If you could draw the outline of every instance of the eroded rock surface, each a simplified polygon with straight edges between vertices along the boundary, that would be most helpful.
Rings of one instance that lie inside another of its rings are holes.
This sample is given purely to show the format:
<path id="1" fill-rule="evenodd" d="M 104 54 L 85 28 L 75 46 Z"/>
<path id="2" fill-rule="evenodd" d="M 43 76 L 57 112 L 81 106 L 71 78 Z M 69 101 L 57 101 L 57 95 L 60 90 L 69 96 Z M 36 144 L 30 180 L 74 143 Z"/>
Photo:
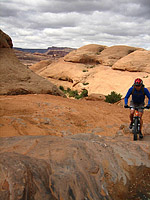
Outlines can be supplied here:
<path id="1" fill-rule="evenodd" d="M 98 64 L 100 63 L 98 59 L 97 60 L 97 55 L 106 48 L 106 46 L 94 44 L 88 44 L 90 45 L 86 45 L 78 49 L 71 52 L 64 57 L 64 61 L 69 62 L 77 63 L 90 64 Z"/>
<path id="2" fill-rule="evenodd" d="M 64 96 L 64 95 L 56 86 L 45 79 L 36 74 L 26 66 L 21 63 L 20 62 L 17 58 L 14 52 L 10 47 L 11 47 L 10 37 L 5 34 L 6 33 L 0 32 L 0 83 L 0 94 L 6 94 L 10 95 L 19 94 L 40 93 L 45 93 L 57 95 Z"/>
<path id="3" fill-rule="evenodd" d="M 0 199 L 7 200 L 13 199 L 14 200 L 20 200 L 20 199 L 24 200 L 29 199 L 46 200 L 53 199 L 51 200 L 56 200 L 49 188 L 49 176 L 51 175 L 51 171 L 50 166 L 48 163 L 43 160 L 29 157 L 30 156 L 23 155 L 19 153 L 11 152 L 13 153 L 7 152 L 3 153 L 1 153 L 0 158 Z"/>
<path id="4" fill-rule="evenodd" d="M 114 69 L 121 70 L 126 70 L 131 72 L 135 72 L 139 71 L 140 72 L 144 71 L 148 73 L 150 73 L 150 51 L 142 51 L 138 50 L 140 51 L 136 51 L 131 54 L 128 54 L 130 55 L 124 57 L 116 62 L 113 66 L 112 68 Z"/>
<path id="5" fill-rule="evenodd" d="M 63 58 L 47 66 L 40 71 L 37 72 L 39 75 L 47 79 L 58 86 L 56 87 L 63 86 L 66 90 L 69 86 L 72 90 L 78 90 L 80 93 L 83 89 L 87 89 L 89 94 L 95 93 L 100 94 L 107 95 L 114 91 L 121 94 L 121 95 L 125 96 L 127 88 L 129 88 L 137 77 L 142 78 L 147 88 L 150 84 L 149 67 L 150 60 L 149 55 L 149 51 L 142 49 L 134 47 L 120 45 L 118 46 L 107 47 L 102 45 L 90 44 L 91 45 L 86 45 L 78 49 L 73 51 L 68 54 Z M 134 71 L 134 73 L 130 73 L 130 71 Z M 113 70 L 117 68 L 119 70 Z"/>
<path id="6" fill-rule="evenodd" d="M 129 123 L 129 110 L 123 108 L 123 105 L 121 106 L 109 104 L 103 101 L 99 101 L 101 97 L 98 96 L 99 100 L 97 101 L 90 100 L 77 100 L 69 99 L 52 95 L 41 94 L 37 95 L 33 95 L 29 95 L 5 96 L 0 96 L 0 137 L 24 136 L 25 135 L 54 135 L 60 136 L 71 135 L 81 133 L 93 133 L 101 135 L 114 136 L 119 129 L 120 125 L 125 123 Z M 144 124 L 149 124 L 150 115 L 150 111 L 145 111 L 143 116 Z M 143 132 L 145 132 L 145 128 L 144 128 Z"/>
<path id="7" fill-rule="evenodd" d="M 139 49 L 139 48 L 132 47 L 123 45 L 114 45 L 116 46 L 112 46 L 105 49 L 101 52 L 99 56 L 98 55 L 101 64 L 109 66 L 113 66 L 113 64 L 114 64 L 119 60 L 125 56 Z"/>
<path id="8" fill-rule="evenodd" d="M 0 48 L 12 48 L 13 46 L 11 38 L 5 33 L 0 29 Z"/>
<path id="9" fill-rule="evenodd" d="M 125 200 L 150 199 L 150 181 L 150 147 L 149 142 L 138 142 L 120 141 L 115 137 L 103 137 L 92 134 L 87 134 L 83 133 L 78 135 L 62 137 L 50 136 L 29 136 L 9 138 L 1 138 L 0 143 L 0 166 L 1 170 L 0 179 L 0 199 L 33 199 L 78 200 L 88 200 L 92 199 L 97 200 L 121 200 L 119 199 Z"/>

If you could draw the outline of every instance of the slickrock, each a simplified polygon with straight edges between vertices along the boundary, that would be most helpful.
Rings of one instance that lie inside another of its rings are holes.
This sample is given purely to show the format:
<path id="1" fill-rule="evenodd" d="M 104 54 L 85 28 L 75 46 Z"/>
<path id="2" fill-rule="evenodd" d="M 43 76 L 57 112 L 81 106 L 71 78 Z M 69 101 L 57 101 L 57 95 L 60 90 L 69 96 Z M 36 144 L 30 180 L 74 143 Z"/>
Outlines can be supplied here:
<path id="1" fill-rule="evenodd" d="M 47 66 L 51 64 L 53 62 L 50 60 L 43 60 L 35 64 L 33 64 L 30 68 L 31 70 L 37 73 L 39 73 L 47 68 Z"/>
<path id="2" fill-rule="evenodd" d="M 119 60 L 125 56 L 141 48 L 132 47 L 123 45 L 114 45 L 116 46 L 112 46 L 107 48 L 102 51 L 98 57 L 99 57 L 98 59 L 99 61 L 102 65 L 111 66 Z"/>
<path id="3" fill-rule="evenodd" d="M 119 92 L 124 95 L 132 84 L 135 78 L 140 77 L 144 79 L 144 83 L 148 88 L 150 81 L 148 59 L 142 69 L 140 64 L 136 67 L 137 72 L 132 73 L 128 71 L 113 70 L 114 64 L 128 57 L 136 55 L 140 52 L 138 48 L 121 46 L 112 47 L 108 47 L 100 45 L 87 45 L 69 54 L 64 58 L 55 63 L 48 65 L 44 62 L 45 68 L 36 71 L 47 79 L 41 77 L 19 62 L 12 49 L 12 44 L 9 36 L 1 33 L 2 37 L 0 39 L 0 108 L 0 200 L 112 200 L 150 200 L 150 112 L 145 110 L 143 118 L 144 122 L 142 131 L 145 137 L 141 140 L 133 141 L 133 135 L 129 129 L 129 110 L 125 110 L 122 106 L 123 99 L 116 105 L 109 104 L 104 101 L 105 95 L 113 91 Z M 86 99 L 79 100 L 63 98 L 64 95 L 55 85 L 59 86 L 62 81 L 67 88 L 68 84 L 71 88 L 80 90 L 86 88 L 91 95 Z M 141 58 L 138 59 L 142 64 L 142 59 L 148 58 L 145 50 L 141 50 Z M 39 64 L 34 69 L 41 69 Z M 54 84 L 48 81 L 48 80 L 52 79 Z M 15 95 L 17 94 L 27 94 L 25 95 Z M 123 68 L 120 70 L 129 70 Z"/>
<path id="4" fill-rule="evenodd" d="M 64 57 L 64 61 L 69 62 L 77 63 L 92 64 L 99 64 L 99 61 L 97 59 L 97 55 L 106 48 L 106 46 L 94 44 L 88 44 L 90 45 L 86 45 L 78 49 L 71 52 Z"/>
<path id="5" fill-rule="evenodd" d="M 150 146 L 149 142 L 136 142 L 118 141 L 117 138 L 100 137 L 93 134 L 87 134 L 83 133 L 78 135 L 63 137 L 64 138 L 53 136 L 29 136 L 9 138 L 1 138 L 0 143 L 0 166 L 1 170 L 0 177 L 0 199 L 13 199 L 17 200 L 22 199 L 31 199 L 40 200 L 44 199 L 65 200 L 82 200 L 80 199 L 109 200 L 125 200 L 150 199 L 150 156 L 149 152 Z"/>
<path id="6" fill-rule="evenodd" d="M 66 89 L 69 87 L 73 90 L 78 90 L 80 93 L 83 89 L 87 89 L 89 95 L 93 93 L 107 95 L 114 91 L 121 94 L 121 95 L 125 96 L 128 88 L 133 84 L 134 80 L 138 77 L 143 79 L 145 85 L 148 86 L 150 85 L 150 77 L 148 73 L 150 60 L 148 51 L 139 48 L 121 45 L 119 46 L 106 47 L 101 45 L 91 44 L 90 45 L 86 45 L 78 49 L 71 52 L 63 58 L 49 65 L 41 71 L 37 73 L 41 76 L 47 79 L 56 85 L 57 87 L 62 86 Z M 134 73 L 130 73 L 130 71 L 134 70 Z M 117 68 L 119 70 L 113 70 Z"/>
<path id="7" fill-rule="evenodd" d="M 136 51 L 124 57 L 116 62 L 112 67 L 113 69 L 122 70 L 126 70 L 132 72 L 145 72 L 150 73 L 150 51 L 143 51 L 137 50 L 139 51 Z"/>
<path id="8" fill-rule="evenodd" d="M 9 36 L 0 29 L 0 48 L 12 48 L 13 47 L 12 40 Z"/>
<path id="9" fill-rule="evenodd" d="M 30 69 L 26 66 L 21 63 L 17 58 L 14 52 L 11 48 L 10 41 L 9 37 L 6 37 L 6 34 L 1 31 L 0 34 L 1 34 L 0 41 L 0 88 L 0 94 L 6 94 L 10 95 L 19 94 L 40 93 L 45 93 L 64 96 L 64 95 L 56 86 L 45 79 L 36 74 Z M 8 45 L 4 45 L 4 40 L 5 42 Z"/>

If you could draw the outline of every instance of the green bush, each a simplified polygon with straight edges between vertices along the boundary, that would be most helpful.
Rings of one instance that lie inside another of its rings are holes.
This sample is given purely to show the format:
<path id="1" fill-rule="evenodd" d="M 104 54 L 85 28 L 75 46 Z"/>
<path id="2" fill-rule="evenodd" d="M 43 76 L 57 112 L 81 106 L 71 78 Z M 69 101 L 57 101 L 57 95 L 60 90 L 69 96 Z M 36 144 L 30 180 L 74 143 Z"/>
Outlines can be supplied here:
<path id="1" fill-rule="evenodd" d="M 81 94 L 80 93 L 81 98 L 88 96 L 88 90 L 84 89 L 83 90 Z"/>
<path id="2" fill-rule="evenodd" d="M 67 88 L 67 89 L 68 94 L 71 90 L 70 88 Z"/>
<path id="3" fill-rule="evenodd" d="M 89 71 L 84 69 L 83 72 L 87 72 Z"/>
<path id="4" fill-rule="evenodd" d="M 68 87 L 66 91 L 63 87 L 64 86 L 59 86 L 59 90 L 60 88 L 66 95 L 67 93 L 69 97 L 75 97 L 73 98 L 78 99 L 88 96 L 88 90 L 84 89 L 83 90 L 81 94 L 80 93 L 79 95 L 77 90 L 72 90 L 69 88 Z"/>
<path id="5" fill-rule="evenodd" d="M 63 86 L 59 86 L 59 89 L 63 91 L 64 91 L 64 87 Z"/>
<path id="6" fill-rule="evenodd" d="M 109 103 L 114 103 L 120 100 L 121 100 L 122 95 L 119 93 L 118 95 L 116 92 L 112 91 L 110 95 L 109 93 L 106 97 L 105 95 L 106 99 L 104 100 Z"/>
<path id="7" fill-rule="evenodd" d="M 78 91 L 76 89 L 75 91 L 71 90 L 69 92 L 69 97 L 74 97 L 78 96 Z"/>
<path id="8" fill-rule="evenodd" d="M 83 85 L 88 85 L 90 83 L 83 83 Z"/>

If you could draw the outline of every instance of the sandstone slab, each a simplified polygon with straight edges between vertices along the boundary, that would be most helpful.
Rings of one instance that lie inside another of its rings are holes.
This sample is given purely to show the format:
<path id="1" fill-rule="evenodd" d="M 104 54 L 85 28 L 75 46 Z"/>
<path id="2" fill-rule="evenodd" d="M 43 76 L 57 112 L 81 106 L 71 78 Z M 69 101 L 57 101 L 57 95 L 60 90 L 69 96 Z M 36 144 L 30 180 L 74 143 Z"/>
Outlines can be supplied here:
<path id="1" fill-rule="evenodd" d="M 132 72 L 145 72 L 150 73 L 150 51 L 143 51 L 137 50 L 139 51 L 136 51 L 124 57 L 116 62 L 112 67 L 113 69 L 122 70 L 126 70 Z"/>
<path id="2" fill-rule="evenodd" d="M 78 49 L 71 52 L 64 57 L 64 61 L 69 62 L 77 63 L 92 64 L 99 64 L 99 61 L 97 59 L 97 55 L 106 48 L 106 46 L 94 44 L 88 44 L 90 45 L 86 45 Z"/>
<path id="3" fill-rule="evenodd" d="M 63 199 L 68 200 L 72 199 L 77 200 L 85 199 L 106 200 L 104 199 L 126 200 L 130 199 L 135 200 L 139 198 L 144 199 L 150 199 L 150 156 L 149 151 L 150 147 L 149 142 L 136 142 L 118 141 L 114 138 L 100 137 L 93 134 L 87 134 L 83 133 L 77 135 L 64 137 L 46 136 L 29 136 L 9 138 L 1 138 L 0 143 L 0 166 L 1 170 L 0 179 L 0 198 L 17 200 L 22 199 L 46 199 L 58 200 Z"/>
<path id="4" fill-rule="evenodd" d="M 140 48 L 133 47 L 122 45 L 114 45 L 116 46 L 112 46 L 107 48 L 102 51 L 98 57 L 99 62 L 103 65 L 110 66 L 111 66 L 119 60 L 125 56 L 139 49 Z"/>
<path id="5" fill-rule="evenodd" d="M 21 63 L 17 58 L 13 50 L 10 48 L 11 46 L 9 37 L 4 33 L 0 32 L 1 35 L 0 40 L 0 44 L 4 44 L 3 43 L 4 40 L 6 44 L 7 42 L 7 45 L 0 45 L 0 94 L 6 94 L 10 95 L 19 94 L 40 93 L 45 93 L 64 96 L 64 95 L 56 86 L 45 79 L 36 74 L 30 69 L 26 66 L 22 64 Z"/>

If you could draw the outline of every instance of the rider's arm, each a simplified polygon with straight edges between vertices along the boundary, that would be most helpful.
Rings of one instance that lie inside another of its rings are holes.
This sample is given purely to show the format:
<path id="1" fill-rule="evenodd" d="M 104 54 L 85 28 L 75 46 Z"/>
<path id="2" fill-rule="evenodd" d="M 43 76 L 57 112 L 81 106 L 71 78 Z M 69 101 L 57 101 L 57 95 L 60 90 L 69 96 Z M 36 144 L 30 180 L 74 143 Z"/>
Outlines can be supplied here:
<path id="1" fill-rule="evenodd" d="M 144 91 L 149 100 L 148 101 L 148 105 L 150 105 L 150 93 L 148 89 L 146 88 L 144 88 Z"/>
<path id="2" fill-rule="evenodd" d="M 126 106 L 128 104 L 128 100 L 130 96 L 132 93 L 132 91 L 133 87 L 129 88 L 129 89 L 125 97 L 124 102 Z"/>

